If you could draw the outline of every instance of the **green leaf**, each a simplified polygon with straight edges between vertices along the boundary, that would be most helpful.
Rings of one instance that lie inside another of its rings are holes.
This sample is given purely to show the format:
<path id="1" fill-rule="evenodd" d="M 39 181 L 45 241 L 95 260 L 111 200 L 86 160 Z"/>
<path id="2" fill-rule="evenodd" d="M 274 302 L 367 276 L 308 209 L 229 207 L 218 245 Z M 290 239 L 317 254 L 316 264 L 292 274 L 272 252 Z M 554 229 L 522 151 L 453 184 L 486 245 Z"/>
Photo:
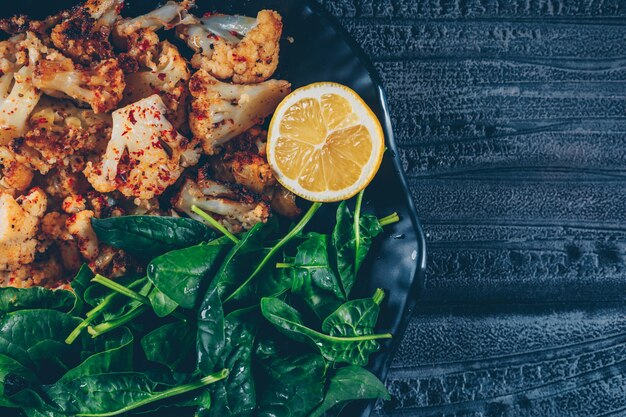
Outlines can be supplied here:
<path id="1" fill-rule="evenodd" d="M 223 299 L 240 285 L 243 279 L 250 275 L 264 258 L 268 251 L 263 246 L 266 239 L 276 230 L 277 226 L 276 222 L 271 219 L 266 223 L 258 223 L 241 238 L 238 244 L 234 246 L 226 256 L 214 279 L 219 295 Z M 236 299 L 240 300 L 251 295 L 253 291 L 252 286 L 247 286 Z"/>
<path id="2" fill-rule="evenodd" d="M 220 244 L 207 245 L 203 244 L 168 252 L 152 260 L 148 266 L 147 271 L 148 279 L 163 293 L 183 308 L 192 309 L 197 305 L 198 293 L 202 282 L 217 265 L 232 244 L 230 241 L 221 241 Z"/>
<path id="3" fill-rule="evenodd" d="M 368 253 L 372 243 L 372 239 L 382 232 L 382 228 L 378 220 L 375 216 L 367 214 L 360 215 L 357 224 L 345 201 L 338 206 L 336 217 L 336 224 L 332 234 L 335 262 L 346 296 L 348 297 L 356 281 L 356 277 L 360 268 Z M 360 198 L 357 203 L 357 211 L 360 211 Z"/>
<path id="4" fill-rule="evenodd" d="M 261 303 L 262 315 L 288 337 L 294 340 L 308 343 L 317 347 L 325 358 L 330 361 L 358 365 L 366 365 L 369 359 L 369 355 L 378 350 L 379 346 L 376 339 L 392 338 L 390 334 L 367 334 L 352 336 L 340 336 L 325 334 L 312 329 L 304 325 L 300 314 L 293 308 L 284 302 L 276 298 L 262 298 Z"/>
<path id="5" fill-rule="evenodd" d="M 219 358 L 215 352 L 221 352 L 225 343 L 224 312 L 222 303 L 216 286 L 212 284 L 204 298 L 197 315 L 197 324 L 196 347 L 198 369 L 206 375 L 210 373 L 216 368 Z"/>
<path id="6" fill-rule="evenodd" d="M 134 338 L 131 332 L 126 328 L 122 328 L 116 332 L 109 335 L 109 337 L 102 337 L 86 342 L 95 346 L 91 349 L 96 352 L 86 358 L 81 364 L 76 367 L 71 369 L 60 378 L 60 381 L 70 380 L 76 378 L 92 374 L 120 372 L 132 369 L 133 346 Z"/>
<path id="7" fill-rule="evenodd" d="M 195 345 L 195 335 L 193 330 L 189 323 L 178 321 L 163 325 L 155 329 L 142 338 L 141 345 L 145 355 L 148 360 L 165 365 L 173 371 L 181 370 L 181 368 L 187 368 L 185 365 L 193 356 Z"/>
<path id="8" fill-rule="evenodd" d="M 105 417 L 119 415 L 148 405 L 203 388 L 224 378 L 228 375 L 228 371 L 224 370 L 217 373 L 193 382 L 164 390 L 159 390 L 160 384 L 151 380 L 144 374 L 136 372 L 131 372 L 100 374 L 85 376 L 34 389 L 26 388 L 10 397 L 19 399 L 23 405 L 28 400 L 31 404 L 37 400 L 42 404 L 38 407 L 39 411 L 46 410 L 79 417 Z"/>
<path id="9" fill-rule="evenodd" d="M 159 317 L 165 317 L 169 315 L 173 312 L 178 308 L 178 303 L 170 298 L 154 286 L 148 295 L 150 302 L 155 313 Z"/>
<path id="10" fill-rule="evenodd" d="M 315 354 L 272 359 L 263 364 L 263 368 L 266 374 L 260 396 L 258 417 L 298 417 L 305 416 L 322 401 L 325 379 L 326 366 L 322 356 Z"/>
<path id="11" fill-rule="evenodd" d="M 213 397 L 213 406 L 202 414 L 209 417 L 239 417 L 252 416 L 256 407 L 256 394 L 254 380 L 252 372 L 252 353 L 254 342 L 254 333 L 255 329 L 254 320 L 251 316 L 250 310 L 237 310 L 227 315 L 224 322 L 225 339 L 222 351 L 214 353 L 219 357 L 217 368 L 230 368 L 231 372 L 227 378 L 209 387 Z"/>
<path id="12" fill-rule="evenodd" d="M 378 320 L 380 309 L 380 304 L 384 297 L 384 292 L 379 288 L 375 293 L 373 297 L 348 301 L 342 305 L 325 319 L 322 324 L 322 331 L 333 336 L 340 336 L 344 337 L 359 336 L 373 333 L 375 327 Z"/>
<path id="13" fill-rule="evenodd" d="M 308 417 L 320 417 L 337 405 L 349 401 L 381 398 L 389 400 L 390 396 L 385 386 L 375 375 L 361 367 L 355 366 L 347 366 L 349 367 L 340 368 L 331 379 L 323 401 Z"/>
<path id="14" fill-rule="evenodd" d="M 53 310 L 22 310 L 5 315 L 0 322 L 0 355 L 5 355 L 15 360 L 25 367 L 35 372 L 44 381 L 55 381 L 62 375 L 82 363 L 83 369 L 107 369 L 111 366 L 120 366 L 116 369 L 127 367 L 126 356 L 122 351 L 119 356 L 107 350 L 120 348 L 129 343 L 130 333 L 123 329 L 101 338 L 93 339 L 84 334 L 80 336 L 77 342 L 70 345 L 65 343 L 65 337 L 82 321 L 67 314 Z M 98 353 L 105 353 L 94 358 L 89 358 Z"/>
<path id="15" fill-rule="evenodd" d="M 316 233 L 310 233 L 305 236 L 305 240 L 297 247 L 297 254 L 293 264 L 294 274 L 292 286 L 292 292 L 299 294 L 319 317 L 325 317 L 339 307 L 345 299 L 340 283 L 331 266 L 328 252 L 329 236 Z"/>
<path id="16" fill-rule="evenodd" d="M 11 379 L 17 375 L 27 381 L 35 381 L 36 377 L 33 372 L 15 360 L 5 355 L 0 355 L 0 407 L 19 407 L 5 396 L 5 384 L 10 385 L 11 383 Z"/>
<path id="17" fill-rule="evenodd" d="M 79 270 L 77 274 L 70 283 L 70 285 L 72 288 L 76 297 L 74 305 L 71 311 L 71 315 L 77 315 L 81 313 L 83 309 L 85 302 L 85 294 L 88 288 L 92 285 L 91 280 L 95 275 L 92 271 L 87 264 L 83 264 Z"/>
<path id="18" fill-rule="evenodd" d="M 216 235 L 214 231 L 202 223 L 191 219 L 185 218 L 154 216 L 122 216 L 103 219 L 92 218 L 92 225 L 100 242 L 137 254 L 148 256 L 154 256 L 174 250 L 191 246 L 214 239 Z"/>
<path id="19" fill-rule="evenodd" d="M 29 309 L 52 309 L 66 312 L 70 311 L 75 303 L 76 298 L 74 294 L 68 291 L 62 290 L 52 290 L 41 287 L 22 288 L 6 287 L 0 288 L 0 314 L 9 313 L 15 311 Z"/>

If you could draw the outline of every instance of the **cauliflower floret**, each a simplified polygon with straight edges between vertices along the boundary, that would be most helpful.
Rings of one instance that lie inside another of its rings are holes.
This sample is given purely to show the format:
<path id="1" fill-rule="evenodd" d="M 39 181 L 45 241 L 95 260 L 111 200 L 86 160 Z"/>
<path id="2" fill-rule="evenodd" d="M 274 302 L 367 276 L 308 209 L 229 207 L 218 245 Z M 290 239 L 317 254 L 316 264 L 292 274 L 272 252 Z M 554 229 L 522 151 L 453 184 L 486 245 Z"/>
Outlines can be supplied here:
<path id="1" fill-rule="evenodd" d="M 78 245 L 79 251 L 84 258 L 90 261 L 94 261 L 99 256 L 98 239 L 91 225 L 91 220 L 94 216 L 94 212 L 90 210 L 84 210 L 68 217 L 66 221 L 66 226 L 69 233 L 74 238 Z"/>
<path id="2" fill-rule="evenodd" d="M 89 68 L 84 68 L 76 64 L 70 59 L 53 50 L 46 58 L 37 63 L 33 79 L 34 85 L 48 95 L 59 97 L 69 97 L 83 103 L 89 104 L 95 113 L 107 112 L 115 108 L 121 100 L 125 86 L 124 75 L 117 60 L 113 58 L 105 60 Z"/>
<path id="3" fill-rule="evenodd" d="M 194 165 L 198 162 L 200 151 L 196 145 L 177 132 L 165 117 L 167 109 L 160 97 L 156 94 L 121 109 L 116 110 L 113 114 L 113 127 L 112 136 L 101 162 L 97 164 L 88 163 L 85 174 L 92 185 L 98 192 L 110 192 L 117 189 L 128 197 L 148 199 L 161 194 L 180 177 L 184 167 Z"/>
<path id="4" fill-rule="evenodd" d="M 10 194 L 0 194 L 0 270 L 13 270 L 33 262 L 38 244 L 36 237 L 40 220 L 47 208 L 47 198 L 41 189 L 35 188 L 28 194 L 15 199 Z"/>
<path id="5" fill-rule="evenodd" d="M 38 151 L 49 165 L 60 164 L 66 166 L 70 165 L 75 159 L 74 155 L 84 155 L 97 152 L 101 153 L 105 147 L 111 132 L 111 116 L 107 114 L 95 114 L 92 110 L 79 108 L 69 101 L 44 97 L 34 110 L 30 118 L 31 129 L 24 135 L 26 145 Z"/>
<path id="6" fill-rule="evenodd" d="M 186 12 L 194 5 L 195 1 L 191 0 L 186 0 L 179 2 L 172 1 L 170 0 L 162 6 L 144 15 L 133 18 L 120 21 L 114 26 L 113 33 L 114 41 L 121 47 L 127 46 L 126 43 L 131 35 L 145 28 L 153 32 L 163 28 L 170 29 L 178 25 L 192 22 L 194 18 Z"/>
<path id="7" fill-rule="evenodd" d="M 200 19 L 200 23 L 189 25 L 182 25 L 177 28 L 177 33 L 196 52 L 191 62 L 194 67 L 204 69 L 216 77 L 223 80 L 231 79 L 235 83 L 245 84 L 262 82 L 270 78 L 276 70 L 279 59 L 279 43 L 282 32 L 282 19 L 278 13 L 270 10 L 262 10 L 258 14 L 256 19 L 241 16 L 209 15 Z"/>
<path id="8" fill-rule="evenodd" d="M 28 166 L 20 162 L 16 156 L 8 147 L 0 146 L 0 193 L 4 192 L 13 195 L 25 191 L 30 185 L 34 176 L 32 169 Z"/>
<path id="9" fill-rule="evenodd" d="M 185 60 L 180 54 L 177 48 L 169 42 L 165 41 L 160 43 L 156 49 L 155 58 L 150 67 L 144 70 L 126 75 L 127 86 L 124 94 L 123 105 L 135 102 L 152 95 L 158 93 L 172 114 L 176 112 L 190 77 L 190 73 Z"/>
<path id="10" fill-rule="evenodd" d="M 10 286 L 20 288 L 25 288 L 35 286 L 43 286 L 49 288 L 57 288 L 62 283 L 61 280 L 64 276 L 64 271 L 56 253 L 47 253 L 43 255 L 47 258 L 27 265 L 22 265 L 18 268 L 13 270 L 5 271 L 0 270 L 0 286 Z"/>
<path id="11" fill-rule="evenodd" d="M 40 60 L 41 54 L 46 52 L 46 48 L 32 32 L 28 32 L 25 37 L 19 36 L 3 42 L 2 52 L 4 53 L 0 64 L 3 74 L 0 80 L 0 97 L 1 101 L 0 108 L 0 145 L 6 145 L 13 139 L 21 136 L 26 132 L 28 117 L 37 104 L 41 96 L 40 92 L 33 84 L 33 69 L 36 63 Z M 6 56 L 14 52 L 13 56 Z M 17 42 L 16 46 L 11 44 Z"/>
<path id="12" fill-rule="evenodd" d="M 221 145 L 257 124 L 274 111 L 276 107 L 290 91 L 290 84 L 286 81 L 271 80 L 253 85 L 238 85 L 226 83 L 217 80 L 202 68 L 191 77 L 189 87 L 192 98 L 189 119 L 189 124 L 195 138 L 202 142 L 204 151 L 208 154 L 214 154 Z"/>
<path id="13" fill-rule="evenodd" d="M 123 0 L 91 0 L 65 13 L 62 21 L 53 28 L 51 34 L 51 40 L 55 47 L 76 61 L 86 65 L 92 62 L 113 57 L 113 48 L 109 41 L 111 26 L 119 17 L 119 13 L 123 5 Z"/>
<path id="14" fill-rule="evenodd" d="M 270 208 L 264 201 L 257 196 L 247 193 L 242 190 L 204 177 L 201 171 L 197 182 L 187 179 L 173 201 L 174 208 L 180 212 L 184 212 L 192 218 L 202 222 L 207 223 L 204 219 L 192 211 L 191 207 L 195 205 L 210 214 L 230 231 L 236 233 L 249 229 L 259 222 L 266 222 L 270 214 Z"/>

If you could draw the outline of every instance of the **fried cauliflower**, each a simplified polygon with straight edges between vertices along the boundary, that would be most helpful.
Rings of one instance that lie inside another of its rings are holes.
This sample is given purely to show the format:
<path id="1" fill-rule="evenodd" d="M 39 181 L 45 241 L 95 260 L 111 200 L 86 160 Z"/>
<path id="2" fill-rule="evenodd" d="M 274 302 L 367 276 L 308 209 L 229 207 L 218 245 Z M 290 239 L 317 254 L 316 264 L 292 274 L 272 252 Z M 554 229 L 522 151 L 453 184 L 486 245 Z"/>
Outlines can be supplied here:
<path id="1" fill-rule="evenodd" d="M 270 206 L 259 197 L 244 190 L 240 187 L 230 185 L 209 179 L 201 171 L 197 181 L 187 179 L 173 201 L 173 205 L 176 210 L 202 222 L 206 222 L 203 218 L 194 213 L 191 208 L 194 205 L 209 213 L 231 232 L 236 233 L 249 229 L 259 222 L 266 222 L 270 214 Z"/>
<path id="2" fill-rule="evenodd" d="M 183 24 L 177 27 L 177 34 L 196 52 L 191 62 L 194 67 L 203 69 L 219 79 L 241 84 L 259 83 L 268 79 L 273 75 L 278 65 L 279 43 L 282 32 L 282 19 L 278 13 L 268 10 L 261 10 L 255 19 L 241 16 L 209 15 L 201 18 L 198 23 L 189 25 Z"/>
<path id="3" fill-rule="evenodd" d="M 113 58 L 102 61 L 90 67 L 83 67 L 77 64 L 57 51 L 53 51 L 37 63 L 33 78 L 34 86 L 42 90 L 45 94 L 57 97 L 69 97 L 80 103 L 84 103 L 90 106 L 95 113 L 102 113 L 114 110 L 122 98 L 125 86 L 124 75 L 117 59 Z"/>
<path id="4" fill-rule="evenodd" d="M 109 192 L 117 190 L 126 196 L 142 199 L 148 199 L 161 194 L 180 177 L 184 168 L 196 164 L 201 153 L 197 146 L 179 133 L 165 117 L 168 109 L 158 95 L 153 95 L 114 112 L 112 135 L 101 161 L 95 164 L 89 163 L 85 171 L 86 176 L 94 189 L 100 192 Z"/>
<path id="5" fill-rule="evenodd" d="M 119 14 L 123 6 L 123 0 L 90 0 L 85 3 L 63 14 L 60 23 L 53 27 L 51 33 L 51 41 L 55 47 L 76 62 L 86 65 L 114 57 L 113 48 L 109 40 L 112 25 L 120 18 Z"/>
<path id="6" fill-rule="evenodd" d="M 26 132 L 28 117 L 39 101 L 41 94 L 33 83 L 33 69 L 40 60 L 41 56 L 47 49 L 32 32 L 28 32 L 25 36 L 19 35 L 8 40 L 0 43 L 0 69 L 2 73 L 0 80 L 0 145 L 6 145 L 13 139 L 20 137 Z"/>
<path id="7" fill-rule="evenodd" d="M 285 81 L 272 80 L 253 85 L 240 85 L 225 83 L 218 80 L 201 68 L 192 76 L 189 85 L 191 97 L 191 110 L 189 114 L 189 122 L 190 128 L 195 138 L 202 142 L 205 153 L 214 155 L 223 144 L 257 124 L 273 112 L 282 99 L 290 92 L 290 84 Z"/>
<path id="8" fill-rule="evenodd" d="M 33 262 L 38 244 L 37 236 L 39 229 L 39 223 L 46 210 L 47 204 L 47 198 L 44 192 L 40 189 L 35 188 L 27 194 L 17 198 L 5 193 L 0 194 L 0 271 L 13 270 Z"/>

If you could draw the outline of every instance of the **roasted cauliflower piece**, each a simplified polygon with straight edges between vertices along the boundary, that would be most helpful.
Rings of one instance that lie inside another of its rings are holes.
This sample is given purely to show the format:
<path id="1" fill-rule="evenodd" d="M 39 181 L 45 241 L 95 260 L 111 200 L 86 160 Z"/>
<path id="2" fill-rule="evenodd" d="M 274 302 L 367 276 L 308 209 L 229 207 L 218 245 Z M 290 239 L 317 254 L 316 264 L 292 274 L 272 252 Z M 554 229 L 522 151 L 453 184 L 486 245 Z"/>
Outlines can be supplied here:
<path id="1" fill-rule="evenodd" d="M 40 220 L 44 214 L 47 207 L 47 197 L 41 189 L 35 188 L 27 194 L 16 199 L 9 194 L 0 194 L 0 271 L 15 270 L 34 261 L 38 243 L 37 236 Z"/>
<path id="2" fill-rule="evenodd" d="M 185 60 L 180 54 L 177 48 L 166 40 L 158 44 L 149 67 L 133 73 L 127 74 L 126 79 L 127 84 L 122 104 L 129 104 L 158 93 L 172 115 L 177 111 L 187 84 L 190 78 L 190 73 Z"/>
<path id="3" fill-rule="evenodd" d="M 209 165 L 213 178 L 218 180 L 237 184 L 262 195 L 269 201 L 272 210 L 286 217 L 294 218 L 300 215 L 301 211 L 296 203 L 296 196 L 277 182 L 267 161 L 266 147 L 267 131 L 259 127 L 253 127 L 238 137 L 229 142 L 224 146 L 222 154 L 209 158 Z"/>
<path id="4" fill-rule="evenodd" d="M 113 48 L 109 40 L 112 25 L 120 18 L 119 14 L 123 6 L 123 0 L 91 0 L 62 14 L 62 20 L 51 30 L 51 40 L 54 46 L 75 61 L 85 65 L 114 57 Z"/>
<path id="5" fill-rule="evenodd" d="M 30 129 L 24 136 L 25 144 L 39 152 L 44 160 L 50 165 L 59 164 L 69 167 L 75 160 L 74 155 L 83 156 L 95 153 L 100 153 L 104 150 L 111 133 L 111 115 L 102 113 L 97 115 L 90 109 L 83 109 L 66 100 L 43 97 L 30 116 Z M 79 167 L 80 171 L 85 167 Z"/>
<path id="6" fill-rule="evenodd" d="M 196 68 L 202 68 L 217 78 L 223 80 L 231 80 L 235 83 L 242 84 L 256 83 L 264 81 L 270 78 L 276 70 L 279 58 L 279 43 L 282 32 L 282 19 L 278 13 L 270 10 L 261 10 L 255 19 L 241 16 L 209 15 L 201 18 L 198 23 L 189 25 L 183 24 L 177 27 L 177 33 L 196 53 L 192 59 L 192 65 Z"/>
<path id="7" fill-rule="evenodd" d="M 195 0 L 185 0 L 178 2 L 170 0 L 160 7 L 144 15 L 132 18 L 122 20 L 116 23 L 113 30 L 114 41 L 121 47 L 125 46 L 128 39 L 136 32 L 145 29 L 155 32 L 163 28 L 170 29 L 181 24 L 190 23 L 196 19 L 192 16 L 186 13 L 194 4 Z"/>
<path id="8" fill-rule="evenodd" d="M 15 154 L 7 146 L 0 146 L 0 193 L 6 193 L 14 196 L 28 189 L 33 180 L 34 174 L 33 170 L 28 165 L 21 163 Z"/>
<path id="9" fill-rule="evenodd" d="M 155 94 L 123 108 L 116 110 L 113 114 L 113 126 L 112 135 L 101 162 L 96 164 L 88 163 L 85 174 L 92 185 L 98 192 L 109 192 L 117 190 L 126 196 L 145 200 L 161 194 L 179 178 L 184 168 L 196 164 L 200 155 L 199 147 L 177 132 L 166 118 L 167 108 L 159 96 Z"/>
<path id="10" fill-rule="evenodd" d="M 192 76 L 189 85 L 191 97 L 191 110 L 189 116 L 189 124 L 194 137 L 201 141 L 205 152 L 214 155 L 223 144 L 257 124 L 274 111 L 279 102 L 290 92 L 290 84 L 285 81 L 272 80 L 253 85 L 238 85 L 221 82 L 202 69 Z"/>
<path id="11" fill-rule="evenodd" d="M 100 62 L 88 68 L 80 66 L 57 51 L 51 51 L 46 57 L 37 63 L 33 79 L 34 85 L 48 95 L 62 98 L 69 97 L 79 102 L 89 104 L 95 113 L 102 113 L 114 110 L 122 98 L 125 86 L 124 75 L 116 58 L 111 58 Z"/>
<path id="12" fill-rule="evenodd" d="M 8 40 L 0 43 L 0 69 L 2 73 L 0 80 L 0 145 L 7 145 L 12 139 L 20 137 L 26 132 L 28 117 L 37 104 L 41 96 L 40 91 L 33 85 L 33 69 L 47 49 L 31 31 L 24 35 L 19 35 Z"/>
<path id="13" fill-rule="evenodd" d="M 207 178 L 206 169 L 201 169 L 197 181 L 187 179 L 172 202 L 175 209 L 180 212 L 186 214 L 195 219 L 207 223 L 203 219 L 192 211 L 191 207 L 195 205 L 203 210 L 208 212 L 230 231 L 236 233 L 249 229 L 259 222 L 266 222 L 270 214 L 270 206 L 259 197 L 245 191 L 240 187 L 220 182 Z"/>
<path id="14" fill-rule="evenodd" d="M 98 257 L 99 253 L 98 240 L 96 234 L 91 225 L 91 220 L 94 216 L 94 212 L 90 210 L 84 210 L 69 216 L 66 221 L 67 230 L 77 243 L 79 251 L 84 258 L 89 261 L 93 261 Z"/>

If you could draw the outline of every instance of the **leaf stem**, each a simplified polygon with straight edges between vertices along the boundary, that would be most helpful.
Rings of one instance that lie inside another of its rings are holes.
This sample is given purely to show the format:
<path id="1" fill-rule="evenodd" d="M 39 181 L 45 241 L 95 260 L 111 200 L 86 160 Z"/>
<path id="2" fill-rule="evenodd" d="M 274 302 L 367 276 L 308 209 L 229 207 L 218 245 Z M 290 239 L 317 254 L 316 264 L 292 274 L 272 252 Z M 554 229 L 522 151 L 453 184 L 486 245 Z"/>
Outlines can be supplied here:
<path id="1" fill-rule="evenodd" d="M 355 241 L 354 254 L 358 257 L 359 250 L 360 244 L 360 218 L 362 202 L 365 190 L 365 188 L 358 193 L 355 207 L 354 220 L 354 225 L 353 225 L 355 237 Z M 355 258 L 354 263 L 354 277 L 357 277 L 358 273 L 358 268 L 357 263 Z"/>
<path id="2" fill-rule="evenodd" d="M 383 300 L 385 296 L 385 292 L 380 288 L 378 288 L 375 292 L 372 298 L 373 301 L 378 305 L 380 305 Z"/>
<path id="3" fill-rule="evenodd" d="M 110 279 L 99 274 L 97 274 L 91 281 L 102 285 L 114 291 L 127 297 L 140 302 L 143 304 L 150 305 L 150 302 L 148 298 L 118 283 Z"/>
<path id="4" fill-rule="evenodd" d="M 221 224 L 211 216 L 207 213 L 195 205 L 192 205 L 191 210 L 198 215 L 208 222 L 208 223 L 219 231 L 227 237 L 236 244 L 239 243 L 239 239 L 233 234 L 229 231 Z"/>
<path id="5" fill-rule="evenodd" d="M 284 269 L 291 268 L 295 265 L 291 263 L 278 262 L 280 263 L 276 263 L 276 266 L 274 266 L 278 269 Z"/>
<path id="6" fill-rule="evenodd" d="M 322 203 L 316 202 L 311 205 L 307 212 L 293 229 L 288 232 L 266 255 L 250 276 L 229 296 L 223 301 L 225 303 L 235 298 L 261 271 L 267 263 L 281 248 L 295 237 L 307 224 L 322 205 Z"/>
<path id="7" fill-rule="evenodd" d="M 390 215 L 379 219 L 378 219 L 380 226 L 383 227 L 396 223 L 400 221 L 400 218 L 396 211 Z"/>
<path id="8" fill-rule="evenodd" d="M 93 339 L 101 335 L 109 332 L 133 320 L 144 313 L 150 308 L 146 305 L 139 305 L 131 310 L 127 313 L 110 321 L 99 324 L 96 326 L 88 328 L 88 331 L 91 335 Z"/>
<path id="9" fill-rule="evenodd" d="M 168 398 L 184 394 L 206 386 L 219 381 L 227 377 L 229 373 L 228 369 L 223 369 L 223 370 L 207 376 L 195 382 L 179 386 L 154 394 L 149 397 L 112 412 L 104 413 L 85 413 L 77 414 L 78 417 L 110 417 L 125 413 L 152 403 Z"/>

